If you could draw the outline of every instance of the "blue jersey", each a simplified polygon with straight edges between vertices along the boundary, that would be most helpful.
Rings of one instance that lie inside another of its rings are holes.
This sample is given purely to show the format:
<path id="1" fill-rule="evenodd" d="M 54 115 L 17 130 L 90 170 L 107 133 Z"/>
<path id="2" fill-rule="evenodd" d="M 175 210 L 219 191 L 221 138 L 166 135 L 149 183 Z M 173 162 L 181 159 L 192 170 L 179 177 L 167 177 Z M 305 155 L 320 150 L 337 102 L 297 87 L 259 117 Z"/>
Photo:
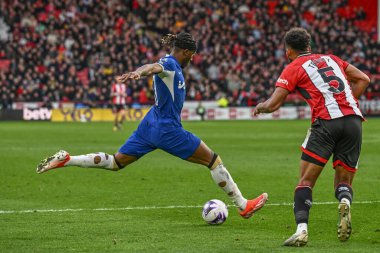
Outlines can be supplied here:
<path id="1" fill-rule="evenodd" d="M 147 114 L 144 120 L 161 125 L 162 122 L 165 125 L 181 126 L 181 112 L 185 100 L 186 92 L 186 88 L 181 66 L 174 57 L 170 55 L 161 58 L 158 63 L 162 66 L 163 70 L 162 72 L 153 76 L 155 97 L 155 104 Z"/>
<path id="2" fill-rule="evenodd" d="M 120 153 L 132 156 L 139 158 L 148 153 L 158 148 L 183 159 L 188 159 L 195 151 L 199 147 L 201 140 L 191 133 L 183 129 L 181 123 L 181 111 L 184 103 L 186 91 L 184 78 L 181 66 L 173 56 L 167 55 L 159 60 L 158 64 L 162 65 L 163 71 L 154 75 L 155 104 L 150 110 L 139 125 L 137 130 L 132 134 L 126 142 L 119 150 Z"/>

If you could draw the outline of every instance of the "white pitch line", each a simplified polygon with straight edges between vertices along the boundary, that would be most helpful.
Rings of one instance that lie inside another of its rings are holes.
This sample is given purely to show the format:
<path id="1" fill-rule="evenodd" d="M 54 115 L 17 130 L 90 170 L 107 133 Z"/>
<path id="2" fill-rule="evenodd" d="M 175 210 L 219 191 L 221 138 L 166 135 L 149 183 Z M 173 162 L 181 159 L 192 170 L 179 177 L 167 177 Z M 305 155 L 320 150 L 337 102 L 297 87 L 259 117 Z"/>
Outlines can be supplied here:
<path id="1" fill-rule="evenodd" d="M 12 214 L 35 213 L 47 213 L 66 212 L 70 212 L 93 211 L 116 211 L 139 210 L 143 210 L 166 209 L 183 209 L 200 208 L 204 206 L 198 205 L 193 205 L 187 206 L 179 205 L 177 206 L 173 205 L 171 206 L 140 206 L 132 207 L 110 208 L 105 208 L 85 209 L 81 208 L 77 209 L 42 209 L 20 210 L 0 210 L 0 214 Z M 372 201 L 360 201 L 354 202 L 354 205 L 363 204 L 373 204 L 380 203 L 380 200 L 376 200 Z M 292 206 L 294 203 L 269 203 L 265 206 Z M 337 202 L 313 202 L 313 205 L 328 205 L 337 204 Z"/>

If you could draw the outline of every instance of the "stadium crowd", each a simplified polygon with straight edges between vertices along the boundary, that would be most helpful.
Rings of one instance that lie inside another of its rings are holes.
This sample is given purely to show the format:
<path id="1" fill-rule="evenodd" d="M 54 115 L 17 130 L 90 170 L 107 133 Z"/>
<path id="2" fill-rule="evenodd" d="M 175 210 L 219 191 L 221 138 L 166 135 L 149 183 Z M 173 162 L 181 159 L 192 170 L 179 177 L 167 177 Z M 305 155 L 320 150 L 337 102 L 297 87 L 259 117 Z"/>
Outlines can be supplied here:
<path id="1" fill-rule="evenodd" d="M 356 22 L 366 19 L 366 13 L 361 9 L 348 9 L 347 1 L 317 0 L 289 0 L 267 1 L 225 0 L 204 1 L 200 0 L 165 1 L 145 0 L 73 0 L 69 1 L 51 0 L 38 0 L 32 1 L 6 0 L 0 2 L 0 89 L 1 107 L 8 108 L 15 101 L 43 101 L 48 104 L 53 101 L 86 103 L 91 106 L 108 106 L 110 102 L 110 88 L 116 75 L 133 70 L 143 64 L 156 61 L 168 51 L 160 45 L 161 36 L 168 33 L 177 33 L 184 30 L 193 34 L 199 42 L 199 47 L 191 65 L 185 70 L 188 100 L 215 100 L 226 97 L 230 105 L 251 106 L 267 98 L 273 91 L 275 82 L 286 62 L 282 40 L 285 32 L 292 27 L 300 26 L 309 30 L 313 37 L 313 51 L 319 53 L 332 53 L 351 63 L 369 74 L 380 73 L 380 45 L 375 41 L 376 30 L 366 31 L 359 29 Z M 150 104 L 153 100 L 151 77 L 128 84 L 128 99 L 129 103 Z M 368 89 L 368 98 L 380 91 L 380 82 L 377 78 Z"/>

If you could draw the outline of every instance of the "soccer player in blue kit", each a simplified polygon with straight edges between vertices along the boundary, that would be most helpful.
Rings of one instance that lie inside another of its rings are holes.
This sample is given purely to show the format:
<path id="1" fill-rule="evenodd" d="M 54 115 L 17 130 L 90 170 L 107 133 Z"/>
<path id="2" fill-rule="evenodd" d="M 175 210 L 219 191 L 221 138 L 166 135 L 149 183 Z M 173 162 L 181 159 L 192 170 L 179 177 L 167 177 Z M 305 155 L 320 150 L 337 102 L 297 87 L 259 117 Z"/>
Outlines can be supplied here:
<path id="1" fill-rule="evenodd" d="M 162 44 L 171 47 L 171 54 L 161 58 L 158 63 L 144 65 L 133 71 L 116 78 L 119 83 L 124 83 L 131 79 L 137 80 L 144 76 L 153 75 L 155 96 L 155 104 L 150 110 L 134 132 L 116 154 L 110 155 L 102 152 L 76 156 L 70 156 L 68 152 L 62 150 L 51 156 L 41 161 L 37 168 L 37 172 L 41 173 L 53 169 L 69 166 L 100 168 L 117 171 L 132 163 L 146 154 L 158 148 L 182 159 L 207 166 L 215 183 L 222 188 L 239 210 L 240 215 L 245 218 L 249 218 L 264 205 L 268 198 L 268 194 L 264 193 L 252 200 L 245 199 L 234 181 L 222 162 L 221 158 L 196 136 L 182 128 L 180 115 L 184 103 L 186 92 L 185 82 L 182 69 L 188 65 L 196 51 L 196 42 L 189 33 L 182 32 L 176 35 L 169 34 L 163 37 Z"/>

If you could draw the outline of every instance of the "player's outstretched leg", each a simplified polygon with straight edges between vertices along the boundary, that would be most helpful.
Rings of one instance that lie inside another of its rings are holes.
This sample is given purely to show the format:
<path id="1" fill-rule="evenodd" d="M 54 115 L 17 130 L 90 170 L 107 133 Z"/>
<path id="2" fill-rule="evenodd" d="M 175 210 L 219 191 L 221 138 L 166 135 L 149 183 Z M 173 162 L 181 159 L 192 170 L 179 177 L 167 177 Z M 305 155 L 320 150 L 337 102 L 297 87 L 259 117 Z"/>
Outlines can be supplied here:
<path id="1" fill-rule="evenodd" d="M 116 171 L 123 167 L 118 162 L 113 155 L 109 155 L 101 152 L 84 155 L 75 156 L 71 156 L 67 151 L 61 150 L 53 155 L 46 158 L 39 163 L 37 167 L 37 173 L 42 173 L 54 169 L 70 166 L 88 167 L 95 168 L 101 168 Z"/>
<path id="2" fill-rule="evenodd" d="M 36 171 L 38 173 L 42 173 L 52 169 L 63 167 L 70 159 L 70 157 L 69 153 L 63 150 L 61 150 L 55 153 L 55 154 L 44 159 L 38 164 Z"/>

